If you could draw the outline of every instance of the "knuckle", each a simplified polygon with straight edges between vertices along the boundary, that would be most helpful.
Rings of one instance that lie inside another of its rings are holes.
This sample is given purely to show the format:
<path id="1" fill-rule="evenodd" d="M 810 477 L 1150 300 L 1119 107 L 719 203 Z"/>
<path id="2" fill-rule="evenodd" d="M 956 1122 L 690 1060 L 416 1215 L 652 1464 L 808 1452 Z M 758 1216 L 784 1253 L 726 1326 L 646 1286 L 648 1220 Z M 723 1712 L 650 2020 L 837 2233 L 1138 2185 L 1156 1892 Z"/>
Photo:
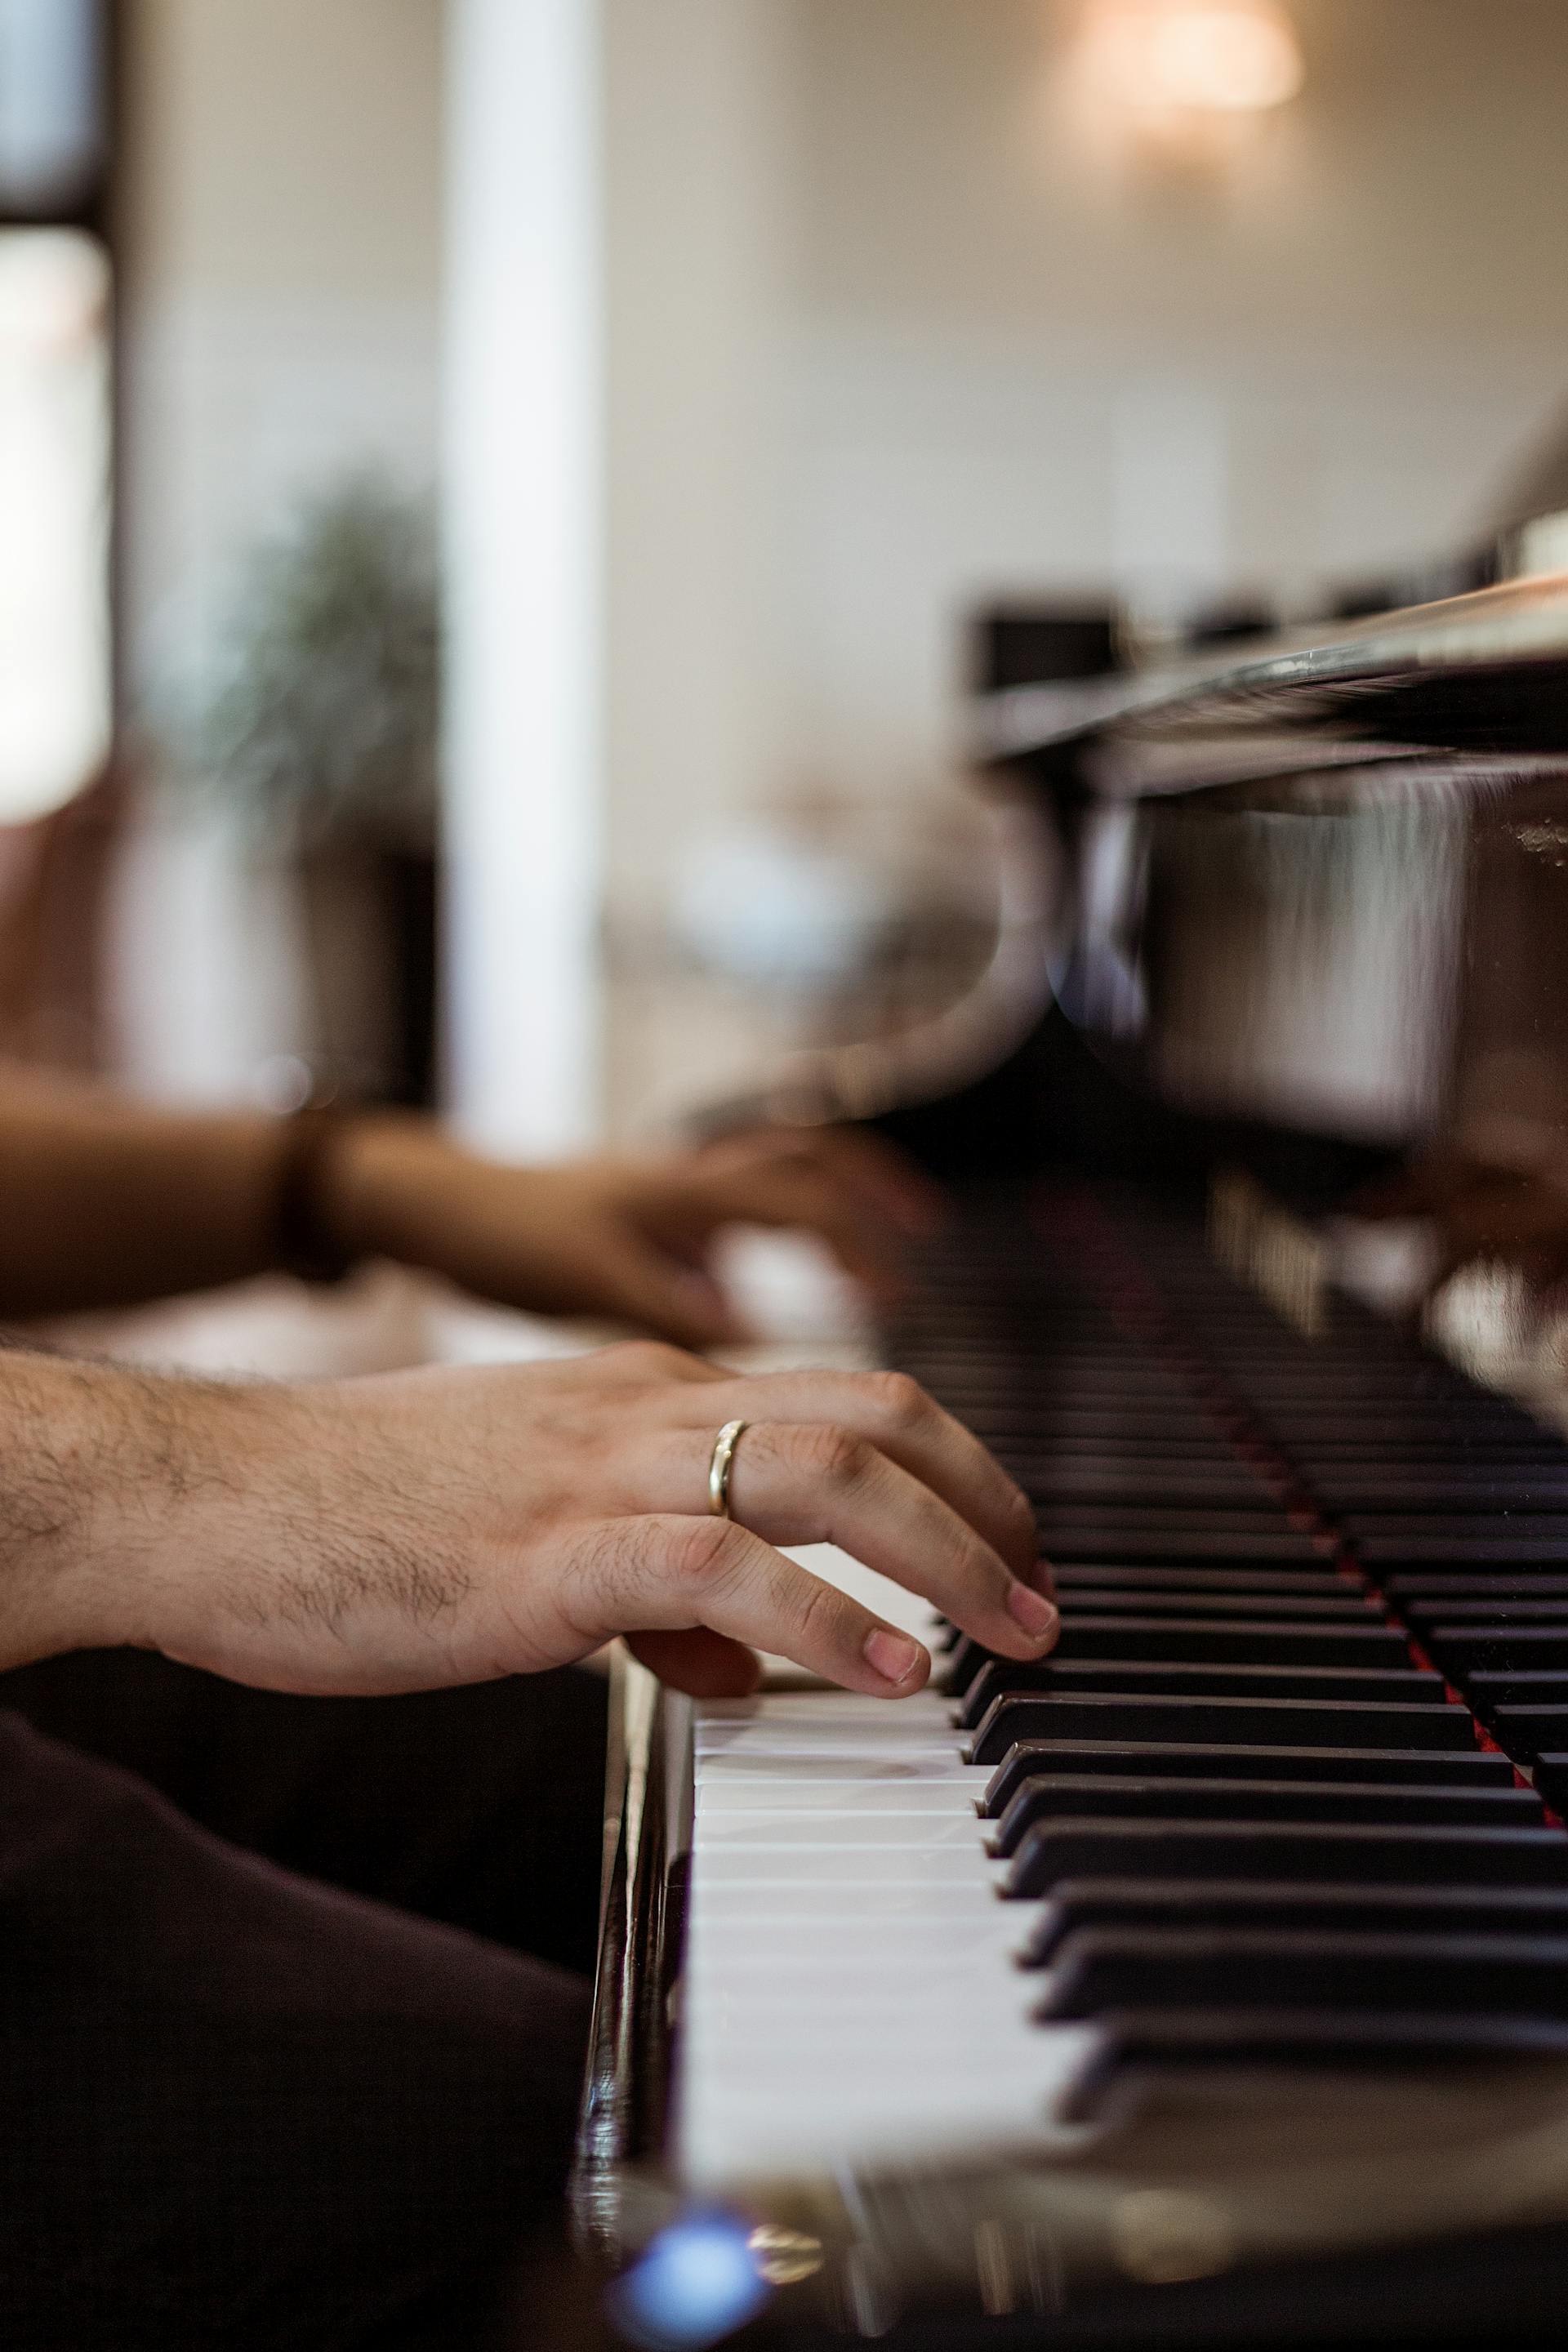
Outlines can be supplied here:
<path id="1" fill-rule="evenodd" d="M 616 1622 L 629 1612 L 642 1576 L 642 1560 L 637 1523 L 616 1518 L 595 1523 L 580 1532 L 568 1555 L 578 1582 L 595 1596 L 599 1612 L 608 1622 Z"/>
<path id="2" fill-rule="evenodd" d="M 833 1424 L 804 1427 L 796 1441 L 796 1452 L 804 1468 L 818 1482 L 840 1487 L 853 1484 L 864 1476 L 871 1460 L 872 1447 L 852 1432 Z"/>
<path id="3" fill-rule="evenodd" d="M 650 1339 L 637 1339 L 617 1343 L 605 1351 L 617 1368 L 634 1379 L 649 1382 L 689 1377 L 698 1360 L 674 1344 Z"/>
<path id="4" fill-rule="evenodd" d="M 908 1428 L 922 1423 L 934 1412 L 932 1402 L 920 1384 L 909 1374 L 900 1371 L 883 1371 L 868 1376 L 873 1398 L 882 1417 L 896 1428 Z"/>
<path id="5" fill-rule="evenodd" d="M 1004 1601 L 1011 1580 L 1005 1563 L 990 1544 L 966 1528 L 960 1541 L 956 1564 L 959 1580 L 965 1591 L 979 1598 Z"/>
<path id="6" fill-rule="evenodd" d="M 809 1576 L 799 1594 L 796 1614 L 796 1633 L 802 1642 L 815 1648 L 831 1646 L 838 1631 L 843 1604 L 836 1590 L 821 1579 Z"/>
<path id="7" fill-rule="evenodd" d="M 709 1590 L 731 1568 L 736 1546 L 736 1533 L 731 1524 L 721 1519 L 694 1520 L 682 1526 L 673 1538 L 668 1563 L 669 1573 L 683 1589 L 697 1591 Z"/>

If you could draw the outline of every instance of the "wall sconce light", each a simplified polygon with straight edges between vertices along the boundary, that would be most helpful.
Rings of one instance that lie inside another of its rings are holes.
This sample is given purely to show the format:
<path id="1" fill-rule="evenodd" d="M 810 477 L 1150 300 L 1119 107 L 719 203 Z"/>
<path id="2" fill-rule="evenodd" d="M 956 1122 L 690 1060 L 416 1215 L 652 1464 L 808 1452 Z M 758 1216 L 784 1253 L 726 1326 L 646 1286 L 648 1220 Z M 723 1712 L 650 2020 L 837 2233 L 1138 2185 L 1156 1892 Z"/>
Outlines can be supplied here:
<path id="1" fill-rule="evenodd" d="M 1305 75 L 1298 34 L 1280 0 L 1093 0 L 1082 28 L 1080 61 L 1086 79 L 1100 100 L 1156 128 L 1257 116 L 1282 105 L 1298 94 Z"/>

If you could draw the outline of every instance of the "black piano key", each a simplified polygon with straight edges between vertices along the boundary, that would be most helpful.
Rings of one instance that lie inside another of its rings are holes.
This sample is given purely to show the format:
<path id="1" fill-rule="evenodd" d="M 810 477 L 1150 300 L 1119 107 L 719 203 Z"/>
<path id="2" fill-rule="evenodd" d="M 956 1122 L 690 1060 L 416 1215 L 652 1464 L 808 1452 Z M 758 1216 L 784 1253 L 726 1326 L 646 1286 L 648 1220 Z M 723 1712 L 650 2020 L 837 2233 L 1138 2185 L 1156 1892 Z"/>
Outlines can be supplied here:
<path id="1" fill-rule="evenodd" d="M 1063 1471 L 1108 1483 L 1112 1500 L 1121 1498 L 1114 1481 L 1132 1481 L 1125 1491 L 1127 1501 L 1138 1502 L 1138 1483 L 1157 1482 L 1167 1474 L 1196 1480 L 1211 1479 L 1239 1491 L 1242 1507 L 1263 1508 L 1268 1496 L 1247 1492 L 1260 1475 L 1254 1458 L 1240 1453 L 1228 1433 L 1213 1425 L 1203 1435 L 1179 1431 L 1120 1444 L 1109 1439 L 1065 1438 L 1051 1431 L 1047 1418 L 1037 1441 L 1016 1434 L 1007 1444 L 1013 1460 L 1045 1475 Z"/>
<path id="2" fill-rule="evenodd" d="M 1327 1539 L 1289 1525 L 1283 1511 L 1269 1515 L 1265 1524 L 1184 1528 L 1173 1523 L 1177 1515 L 1151 1514 L 1142 1525 L 1120 1518 L 1100 1527 L 1059 1519 L 1044 1511 L 1037 1511 L 1040 1548 L 1049 1559 L 1091 1564 L 1100 1560 L 1118 1567 L 1137 1564 L 1169 1567 L 1308 1563 L 1325 1558 L 1331 1548 Z"/>
<path id="3" fill-rule="evenodd" d="M 1384 1621 L 1375 1605 L 1352 1594 L 1345 1600 L 1232 1600 L 1208 1592 L 1083 1592 L 1063 1593 L 1063 1638 L 1088 1657 L 1093 1641 L 1093 1656 L 1179 1656 L 1188 1653 L 1195 1664 L 1250 1657 L 1249 1639 L 1273 1645 L 1268 1656 L 1308 1665 L 1393 1665 L 1409 1659 L 1403 1633 Z M 983 1643 L 968 1636 L 952 1648 L 952 1689 L 966 1689 L 993 1654 Z"/>
<path id="4" fill-rule="evenodd" d="M 1130 1927 L 1293 1931 L 1505 1935 L 1568 1937 L 1568 1888 L 1387 1887 L 1334 1882 L 1271 1883 L 1268 1882 L 1086 1879 L 1063 1882 L 1040 1907 L 1019 1955 L 1019 1964 L 1029 1969 L 1047 1967 L 1074 1928 Z"/>
<path id="5" fill-rule="evenodd" d="M 1500 1705 L 1491 1714 L 1488 1727 L 1501 1747 L 1510 1754 L 1527 1759 L 1544 1752 L 1557 1752 L 1568 1746 L 1568 1706 L 1539 1706 L 1513 1703 Z"/>
<path id="6" fill-rule="evenodd" d="M 1545 1801 L 1561 1818 L 1568 1819 L 1568 1753 L 1543 1747 L 1537 1753 L 1531 1770 L 1533 1783 Z"/>
<path id="7" fill-rule="evenodd" d="M 1364 1515 L 1342 1509 L 1338 1523 L 1354 1540 L 1358 1556 L 1378 1567 L 1474 1559 L 1568 1561 L 1568 1520 L 1558 1515 L 1511 1513 L 1481 1521 L 1441 1512 Z"/>
<path id="8" fill-rule="evenodd" d="M 1222 1585 L 1163 1585 L 1140 1591 L 1132 1585 L 1075 1584 L 1068 1604 L 1075 1615 L 1097 1618 L 1204 1618 L 1205 1622 L 1243 1617 L 1258 1623 L 1274 1617 L 1285 1622 L 1315 1622 L 1331 1629 L 1338 1625 L 1383 1625 L 1383 1608 L 1373 1596 L 1338 1578 L 1313 1592 L 1228 1592 Z"/>
<path id="9" fill-rule="evenodd" d="M 1568 1885 L 1568 1834 L 1552 1826 L 1482 1830 L 1437 1827 L 1184 1822 L 1060 1818 L 1034 1826 L 1013 1858 L 1004 1890 L 1011 1899 L 1038 1898 L 1065 1879 L 1093 1875 L 1281 1879 L 1363 1879 L 1385 1885 Z"/>
<path id="10" fill-rule="evenodd" d="M 1384 1613 L 1376 1599 L 1338 1578 L 1314 1594 L 1248 1595 L 1243 1602 L 1221 1589 L 1173 1585 L 1151 1591 L 1084 1581 L 1072 1589 L 1070 1608 L 1079 1616 L 1222 1620 L 1232 1617 L 1256 1621 L 1279 1620 L 1288 1624 L 1313 1620 L 1328 1626 L 1380 1627 Z"/>
<path id="11" fill-rule="evenodd" d="M 1486 1718 L 1500 1706 L 1549 1706 L 1568 1707 L 1568 1671 L 1511 1670 L 1481 1669 L 1465 1674 L 1462 1694 L 1475 1710 Z"/>
<path id="12" fill-rule="evenodd" d="M 1414 1785 L 1289 1780 L 1134 1780 L 1118 1776 L 1047 1776 L 1025 1781 L 1002 1817 L 994 1837 L 995 1854 L 1010 1859 L 1033 1827 L 1059 1814 L 1240 1822 L 1418 1822 L 1440 1827 L 1541 1825 L 1544 1818 L 1541 1801 L 1531 1790 L 1517 1788 L 1467 1790 Z"/>
<path id="13" fill-rule="evenodd" d="M 1452 1624 L 1456 1629 L 1484 1625 L 1558 1628 L 1562 1638 L 1568 1639 L 1568 1601 L 1547 1596 L 1514 1595 L 1504 1591 L 1472 1597 L 1413 1598 L 1405 1612 L 1415 1622 Z"/>
<path id="14" fill-rule="evenodd" d="M 1372 1517 L 1385 1512 L 1439 1509 L 1455 1514 L 1510 1510 L 1548 1513 L 1568 1507 L 1568 1465 L 1522 1475 L 1484 1464 L 1470 1464 L 1405 1475 L 1393 1468 L 1381 1473 L 1346 1474 L 1321 1484 L 1324 1496 L 1338 1507 Z"/>
<path id="15" fill-rule="evenodd" d="M 1313 1620 L 1253 1614 L 1249 1609 L 1187 1616 L 1184 1605 L 1085 1609 L 1082 1595 L 1063 1596 L 1063 1625 L 1055 1655 L 1169 1657 L 1196 1663 L 1244 1662 L 1254 1657 L 1283 1663 L 1402 1665 L 1410 1662 L 1404 1634 L 1380 1622 L 1370 1607 L 1342 1615 L 1333 1612 Z M 951 1643 L 947 1689 L 961 1696 L 997 1654 L 973 1637 L 961 1634 Z"/>
<path id="16" fill-rule="evenodd" d="M 1549 1444 L 1512 1439 L 1474 1439 L 1440 1433 L 1407 1433 L 1390 1426 L 1375 1437 L 1310 1443 L 1290 1434 L 1280 1446 L 1293 1465 L 1314 1481 L 1344 1478 L 1394 1465 L 1404 1473 L 1429 1464 L 1471 1470 L 1485 1467 L 1516 1479 L 1556 1471 L 1563 1466 L 1562 1452 Z"/>
<path id="17" fill-rule="evenodd" d="M 1019 1740 L 1071 1738 L 1247 1743 L 1250 1745 L 1466 1748 L 1475 1745 L 1472 1726 L 1464 1709 L 1453 1705 L 1397 1706 L 1372 1704 L 1121 1696 L 1108 1695 L 1060 1696 L 1046 1693 L 998 1697 L 975 1732 L 969 1760 L 993 1766 Z"/>
<path id="18" fill-rule="evenodd" d="M 1015 1398 L 992 1403 L 975 1417 L 984 1420 L 986 1436 L 1001 1445 L 1022 1443 L 1039 1452 L 1055 1445 L 1081 1444 L 1130 1450 L 1151 1444 L 1164 1446 L 1189 1437 L 1198 1444 L 1212 1445 L 1217 1433 L 1213 1414 L 1203 1405 L 1185 1403 L 1174 1394 L 1154 1407 L 1119 1409 L 1109 1404 L 1098 1411 L 1068 1406 L 1021 1405 Z M 975 1425 L 967 1410 L 964 1417 Z"/>
<path id="19" fill-rule="evenodd" d="M 1246 1615 L 1215 1619 L 1083 1613 L 1065 1601 L 1059 1642 L 1045 1661 L 1119 1660 L 1197 1664 L 1410 1671 L 1410 1653 L 1401 1632 L 1372 1622 L 1255 1620 Z M 952 1648 L 947 1688 L 962 1697 L 989 1664 L 1006 1663 L 983 1644 L 967 1636 Z"/>
<path id="20" fill-rule="evenodd" d="M 1568 2054 L 1568 2026 L 1557 2021 L 1486 2016 L 1247 2010 L 1240 2007 L 1194 2012 L 1126 2011 L 1100 2019 L 1089 2057 L 1062 2102 L 1065 2117 L 1088 2124 L 1113 2111 L 1122 2085 L 1154 2077 L 1242 2071 L 1424 2071 L 1468 2062 L 1491 2067 L 1509 2059 L 1524 2066 Z"/>
<path id="21" fill-rule="evenodd" d="M 1028 1740 L 1016 1744 L 994 1772 L 978 1807 L 984 1817 L 998 1820 L 1026 1780 L 1047 1773 L 1121 1774 L 1131 1778 L 1270 1780 L 1297 1779 L 1466 1787 L 1513 1787 L 1517 1781 L 1512 1767 L 1501 1754 L 1475 1748 L 1436 1753 L 1416 1750 L 1145 1742 L 1113 1744 L 1105 1741 Z"/>
<path id="22" fill-rule="evenodd" d="M 1398 1671 L 1242 1665 L 1061 1659 L 1056 1654 L 1034 1664 L 996 1660 L 984 1666 L 954 1710 L 959 1728 L 974 1731 L 997 1699 L 1013 1693 L 1056 1692 L 1065 1695 L 1090 1692 L 1231 1699 L 1287 1699 L 1332 1703 L 1440 1704 L 1445 1695 L 1441 1676 L 1410 1668 Z"/>
<path id="23" fill-rule="evenodd" d="M 1505 2016 L 1568 2022 L 1568 1938 L 1546 1936 L 1373 1934 L 1359 1931 L 1216 1929 L 1082 1928 L 1059 1947 L 1044 1999 L 1035 2014 L 1042 2021 L 1082 2021 L 1116 2010 L 1231 2010 L 1242 1990 L 1252 2006 L 1289 2010 Z"/>
<path id="24" fill-rule="evenodd" d="M 1531 1574 L 1568 1569 L 1568 1528 L 1563 1540 L 1498 1536 L 1493 1522 L 1489 1532 L 1465 1546 L 1450 1539 L 1403 1538 L 1384 1544 L 1361 1532 L 1346 1536 L 1358 1561 L 1385 1587 L 1391 1587 L 1399 1575 L 1433 1570 L 1442 1572 L 1481 1575 L 1489 1571 Z"/>
<path id="25" fill-rule="evenodd" d="M 1173 1662 L 1398 1669 L 1410 1664 L 1405 1636 L 1396 1628 L 1382 1623 L 1373 1610 L 1310 1617 L 1257 1613 L 1254 1604 L 1231 1605 L 1231 1614 L 1218 1615 L 1175 1613 L 1114 1611 L 1084 1604 L 1083 1596 L 1063 1596 L 1063 1624 L 1058 1646 L 1062 1656 L 1160 1659 Z"/>
<path id="26" fill-rule="evenodd" d="M 1489 1571 L 1471 1573 L 1447 1571 L 1400 1571 L 1384 1579 L 1384 1590 L 1413 1609 L 1418 1602 L 1429 1610 L 1440 1603 L 1491 1601 L 1568 1601 L 1568 1574 L 1541 1572 L 1500 1562 Z"/>
<path id="27" fill-rule="evenodd" d="M 1064 1594 L 1075 1594 L 1079 1589 L 1157 1593 L 1162 1591 L 1228 1593 L 1237 1598 L 1299 1595 L 1331 1598 L 1347 1591 L 1360 1591 L 1329 1563 L 1310 1570 L 1235 1566 L 1213 1567 L 1119 1566 L 1075 1560 L 1055 1553 L 1049 1555 L 1053 1572 Z M 1562 1580 L 1563 1595 L 1568 1598 L 1568 1579 Z"/>
<path id="28" fill-rule="evenodd" d="M 1070 1499 L 1141 1501 L 1162 1509 L 1168 1505 L 1219 1507 L 1269 1491 L 1261 1476 L 1244 1470 L 1226 1475 L 1218 1472 L 1114 1468 L 1075 1470 L 1067 1465 L 1021 1464 L 1015 1460 L 1009 1466 L 1012 1475 L 1037 1507 Z"/>
<path id="29" fill-rule="evenodd" d="M 1568 1627 L 1545 1628 L 1530 1626 L 1455 1624 L 1446 1621 L 1419 1629 L 1420 1643 L 1444 1670 L 1458 1675 L 1479 1670 L 1568 1671 Z"/>

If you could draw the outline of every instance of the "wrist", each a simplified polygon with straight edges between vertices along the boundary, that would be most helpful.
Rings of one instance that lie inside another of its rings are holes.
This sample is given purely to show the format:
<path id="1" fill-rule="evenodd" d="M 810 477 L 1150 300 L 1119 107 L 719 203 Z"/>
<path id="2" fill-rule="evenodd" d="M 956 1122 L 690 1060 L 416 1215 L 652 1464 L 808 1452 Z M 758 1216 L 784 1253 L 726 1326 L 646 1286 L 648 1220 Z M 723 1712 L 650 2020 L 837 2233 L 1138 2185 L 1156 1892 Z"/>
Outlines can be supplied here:
<path id="1" fill-rule="evenodd" d="M 416 1265 L 429 1262 L 431 1235 L 427 1202 L 440 1190 L 438 1163 L 451 1150 L 434 1122 L 416 1114 L 390 1111 L 359 1113 L 334 1119 L 315 1168 L 315 1210 L 324 1239 L 352 1262 L 378 1256 Z"/>
<path id="2" fill-rule="evenodd" d="M 362 1244 L 351 1216 L 345 1213 L 338 1173 L 340 1164 L 351 1158 L 354 1137 L 364 1121 L 363 1115 L 344 1112 L 332 1104 L 312 1102 L 282 1118 L 270 1206 L 268 1255 L 272 1265 L 303 1281 L 317 1284 L 341 1281 L 370 1250 Z"/>
<path id="3" fill-rule="evenodd" d="M 0 1662 L 14 1663 L 87 1647 L 157 1644 L 158 1603 L 183 1553 L 194 1549 L 188 1527 L 194 1500 L 223 1478 L 234 1456 L 233 1402 L 224 1386 L 20 1351 L 0 1359 L 7 1440 L 0 1467 L 0 1524 L 4 1524 L 4 1607 L 0 1609 Z"/>

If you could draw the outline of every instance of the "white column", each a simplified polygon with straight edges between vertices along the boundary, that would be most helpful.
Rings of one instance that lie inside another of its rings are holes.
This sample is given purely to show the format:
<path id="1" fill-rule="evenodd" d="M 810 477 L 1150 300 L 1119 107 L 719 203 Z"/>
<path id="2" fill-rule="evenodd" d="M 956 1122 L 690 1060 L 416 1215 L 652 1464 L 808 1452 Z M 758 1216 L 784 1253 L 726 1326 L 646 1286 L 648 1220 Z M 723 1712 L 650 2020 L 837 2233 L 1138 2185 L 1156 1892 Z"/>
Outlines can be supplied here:
<path id="1" fill-rule="evenodd" d="M 599 0 L 450 0 L 444 490 L 448 633 L 446 735 L 447 1072 L 449 1102 L 461 1127 L 490 1148 L 526 1155 L 568 1150 L 593 1139 L 600 1105 L 602 328 Z"/>

